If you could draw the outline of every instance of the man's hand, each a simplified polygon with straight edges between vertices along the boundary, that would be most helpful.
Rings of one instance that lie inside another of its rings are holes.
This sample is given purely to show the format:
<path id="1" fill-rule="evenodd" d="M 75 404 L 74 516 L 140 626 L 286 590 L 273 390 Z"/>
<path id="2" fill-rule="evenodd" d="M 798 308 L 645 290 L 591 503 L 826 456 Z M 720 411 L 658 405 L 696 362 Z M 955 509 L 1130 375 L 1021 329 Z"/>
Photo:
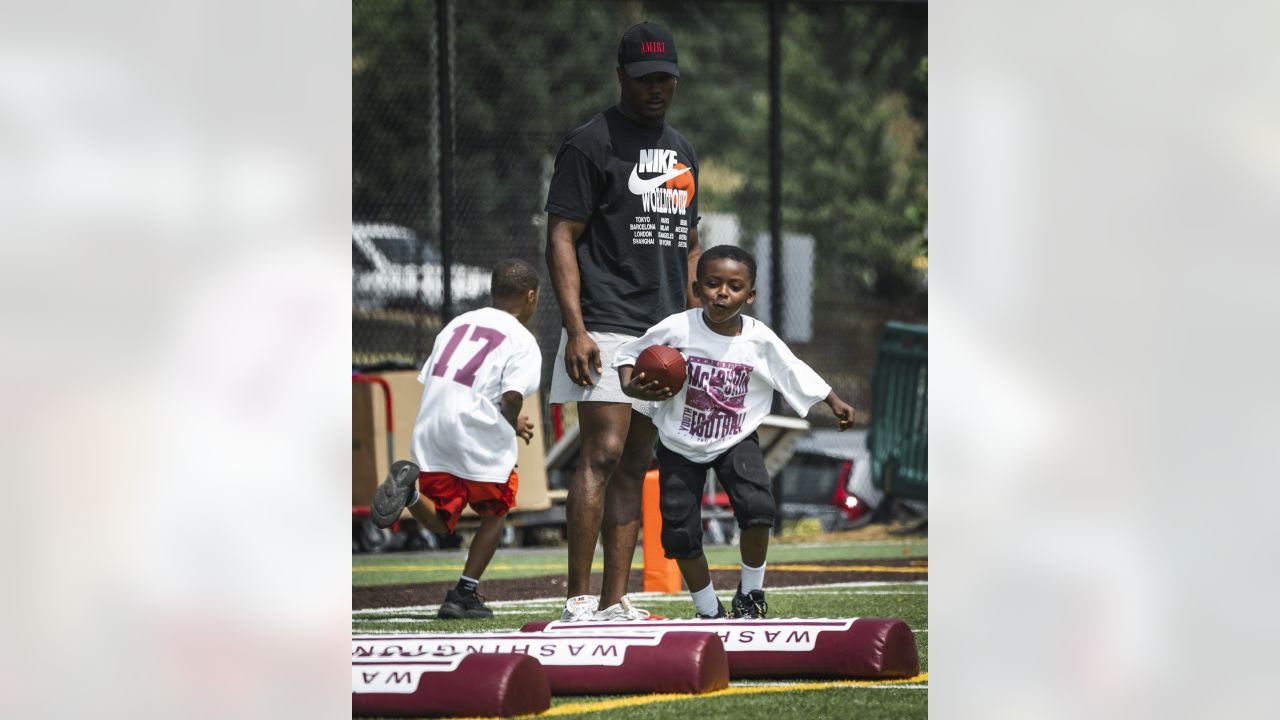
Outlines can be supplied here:
<path id="1" fill-rule="evenodd" d="M 524 439 L 528 446 L 533 436 L 533 426 L 528 416 L 520 415 L 517 420 L 516 431 L 517 436 Z"/>
<path id="2" fill-rule="evenodd" d="M 644 373 L 634 373 L 634 366 L 623 366 L 618 369 L 623 392 L 630 397 L 648 401 L 663 401 L 669 399 L 673 394 L 670 388 L 660 384 L 659 380 L 646 380 Z"/>
<path id="3" fill-rule="evenodd" d="M 852 427 L 854 418 L 854 408 L 845 402 L 832 390 L 825 401 L 831 409 L 838 422 L 838 430 L 843 431 Z"/>
<path id="4" fill-rule="evenodd" d="M 567 339 L 565 351 L 565 370 L 571 381 L 580 386 L 594 386 L 591 369 L 598 375 L 603 371 L 599 348 L 587 333 L 583 321 L 580 303 L 581 279 L 575 248 L 578 240 L 586 230 L 586 224 L 548 213 L 546 259 Z"/>
<path id="5" fill-rule="evenodd" d="M 570 334 L 567 339 L 565 351 L 565 368 L 570 379 L 577 385 L 593 386 L 592 371 L 598 376 L 602 371 L 601 355 L 598 345 L 586 332 L 579 334 Z"/>

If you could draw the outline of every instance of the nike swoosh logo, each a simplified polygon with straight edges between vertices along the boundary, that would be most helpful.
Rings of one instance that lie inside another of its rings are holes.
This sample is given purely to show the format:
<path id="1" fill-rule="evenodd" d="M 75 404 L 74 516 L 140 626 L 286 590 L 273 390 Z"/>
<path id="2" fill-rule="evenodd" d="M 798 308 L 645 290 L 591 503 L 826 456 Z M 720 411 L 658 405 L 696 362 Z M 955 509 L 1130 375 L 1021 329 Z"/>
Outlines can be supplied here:
<path id="1" fill-rule="evenodd" d="M 628 188 L 634 195 L 642 195 L 653 191 L 668 181 L 689 171 L 691 169 L 687 167 L 677 170 L 673 170 L 653 178 L 647 180 L 639 178 L 638 173 L 638 163 L 633 169 L 628 182 Z"/>

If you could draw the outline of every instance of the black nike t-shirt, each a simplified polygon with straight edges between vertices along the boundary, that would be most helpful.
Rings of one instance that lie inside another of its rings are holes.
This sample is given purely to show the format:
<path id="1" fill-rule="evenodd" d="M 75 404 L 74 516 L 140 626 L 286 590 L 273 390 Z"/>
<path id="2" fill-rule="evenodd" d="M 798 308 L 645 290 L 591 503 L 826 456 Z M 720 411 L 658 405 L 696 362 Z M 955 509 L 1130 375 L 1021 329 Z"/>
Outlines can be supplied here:
<path id="1" fill-rule="evenodd" d="M 581 278 L 581 306 L 586 329 L 639 335 L 664 318 L 686 308 L 688 237 L 698 220 L 696 192 L 698 172 L 697 158 L 690 143 L 667 123 L 659 129 L 637 123 L 612 106 L 566 136 L 557 156 L 545 211 L 588 225 L 575 247 Z"/>

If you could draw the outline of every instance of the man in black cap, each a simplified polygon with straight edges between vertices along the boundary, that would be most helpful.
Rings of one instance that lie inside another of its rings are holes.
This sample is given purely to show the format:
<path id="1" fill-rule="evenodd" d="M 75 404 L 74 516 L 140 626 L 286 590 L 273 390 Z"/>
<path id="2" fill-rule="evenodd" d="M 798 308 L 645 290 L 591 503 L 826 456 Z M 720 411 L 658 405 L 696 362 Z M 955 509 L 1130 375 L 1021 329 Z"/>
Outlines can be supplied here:
<path id="1" fill-rule="evenodd" d="M 611 362 L 618 347 L 671 314 L 698 305 L 688 283 L 699 254 L 697 198 L 698 161 L 690 143 L 664 121 L 680 77 L 675 40 L 663 26 L 645 22 L 626 30 L 618 49 L 619 102 L 568 134 L 558 152 L 546 207 L 548 213 L 546 257 L 564 324 L 549 397 L 552 403 L 576 402 L 582 453 L 568 490 L 568 579 L 564 620 L 639 619 L 649 614 L 632 606 L 625 593 L 640 524 L 643 477 L 652 461 L 656 432 L 651 420 L 656 405 L 625 396 Z M 602 532 L 604 552 L 603 588 L 599 601 L 588 594 L 592 555 Z"/>

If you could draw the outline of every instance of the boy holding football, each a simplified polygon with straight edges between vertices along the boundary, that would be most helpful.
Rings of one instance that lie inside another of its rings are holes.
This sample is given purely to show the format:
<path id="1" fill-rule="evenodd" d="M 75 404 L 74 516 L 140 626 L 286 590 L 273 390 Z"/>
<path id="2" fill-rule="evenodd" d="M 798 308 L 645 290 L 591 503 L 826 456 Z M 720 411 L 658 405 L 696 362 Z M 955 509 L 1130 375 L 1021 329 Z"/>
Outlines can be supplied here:
<path id="1" fill-rule="evenodd" d="M 412 437 L 412 461 L 395 462 L 387 479 L 378 489 L 370 513 L 378 527 L 390 527 L 407 505 L 413 517 L 434 533 L 453 532 L 463 508 L 469 504 L 480 516 L 480 526 L 470 546 L 464 569 L 456 587 L 448 591 L 437 616 L 447 619 L 494 617 L 475 590 L 498 545 L 507 512 L 514 506 L 518 487 L 516 438 L 532 439 L 532 423 L 520 413 L 525 398 L 537 391 L 542 362 L 537 342 L 526 326 L 537 307 L 539 278 L 533 267 L 522 260 L 510 259 L 498 263 L 491 278 L 492 305 L 457 316 L 439 332 L 431 355 L 417 379 L 425 385 Z"/>
<path id="2" fill-rule="evenodd" d="M 654 418 L 659 438 L 656 451 L 659 462 L 663 545 L 666 557 L 676 559 L 700 619 L 725 617 L 725 609 L 715 595 L 703 550 L 700 504 L 707 468 L 713 469 L 729 496 L 740 530 L 741 576 L 732 607 L 733 618 L 764 618 L 768 614 L 763 584 L 770 530 L 775 522 L 776 508 L 756 431 L 768 412 L 776 389 L 801 417 L 820 399 L 830 407 L 842 431 L 852 426 L 853 410 L 808 365 L 799 360 L 772 330 L 741 312 L 755 300 L 756 261 L 750 253 L 734 246 L 717 246 L 702 252 L 691 288 L 703 306 L 669 316 L 618 350 L 614 363 L 625 393 L 634 398 L 662 402 Z M 637 356 L 651 345 L 667 345 L 680 351 L 686 359 L 687 380 L 678 393 L 634 371 Z"/>

